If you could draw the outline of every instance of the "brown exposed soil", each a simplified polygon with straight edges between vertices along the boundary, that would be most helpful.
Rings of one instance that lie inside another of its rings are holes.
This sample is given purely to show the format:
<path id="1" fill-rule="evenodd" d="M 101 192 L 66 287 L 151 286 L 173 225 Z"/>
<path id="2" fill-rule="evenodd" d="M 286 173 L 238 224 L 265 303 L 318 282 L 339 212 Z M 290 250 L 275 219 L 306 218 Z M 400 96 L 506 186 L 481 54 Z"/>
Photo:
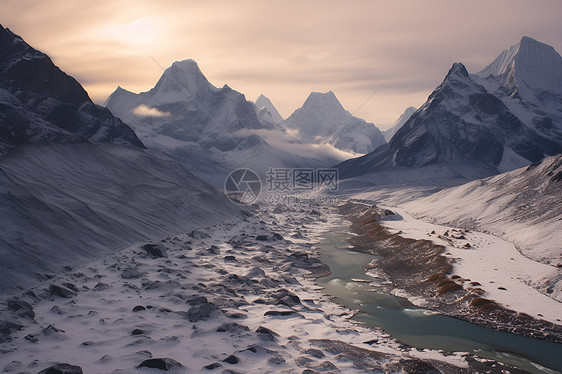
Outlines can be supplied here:
<path id="1" fill-rule="evenodd" d="M 443 255 L 445 247 L 435 244 L 428 240 L 417 240 L 405 238 L 397 234 L 390 233 L 380 222 L 382 218 L 393 213 L 377 207 L 349 201 L 339 207 L 339 211 L 352 223 L 351 228 L 357 235 L 348 240 L 355 250 L 380 256 L 378 260 L 372 262 L 369 266 L 385 273 L 394 288 L 402 289 L 411 295 L 423 297 L 428 303 L 428 307 L 444 314 L 494 329 L 551 341 L 562 344 L 562 325 L 558 325 L 507 309 L 493 301 L 482 297 L 484 293 L 476 280 L 466 280 L 452 273 L 453 267 L 450 259 Z"/>

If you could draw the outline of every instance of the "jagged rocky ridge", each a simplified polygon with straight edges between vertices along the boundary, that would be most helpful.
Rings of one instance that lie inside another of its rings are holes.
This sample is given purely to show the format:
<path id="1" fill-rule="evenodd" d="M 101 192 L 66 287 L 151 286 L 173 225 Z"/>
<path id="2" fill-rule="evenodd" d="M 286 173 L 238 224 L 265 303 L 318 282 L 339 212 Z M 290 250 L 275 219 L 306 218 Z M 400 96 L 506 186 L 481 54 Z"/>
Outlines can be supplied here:
<path id="1" fill-rule="evenodd" d="M 77 81 L 57 68 L 48 56 L 28 45 L 22 38 L 0 25 L 0 151 L 5 151 L 24 144 L 73 143 L 108 143 L 128 145 L 144 148 L 143 144 L 137 137 L 133 130 L 113 115 L 107 109 L 93 103 L 86 92 Z"/>

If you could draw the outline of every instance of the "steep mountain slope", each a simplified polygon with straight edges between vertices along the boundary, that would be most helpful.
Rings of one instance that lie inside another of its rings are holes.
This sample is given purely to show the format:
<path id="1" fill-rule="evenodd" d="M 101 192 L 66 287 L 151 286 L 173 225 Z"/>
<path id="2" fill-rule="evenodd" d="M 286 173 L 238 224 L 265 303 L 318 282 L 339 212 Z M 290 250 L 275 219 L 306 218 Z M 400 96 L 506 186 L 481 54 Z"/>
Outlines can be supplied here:
<path id="1" fill-rule="evenodd" d="M 263 120 L 279 124 L 284 120 L 271 101 L 271 100 L 262 94 L 261 93 L 255 102 L 258 112 L 258 117 Z"/>
<path id="2" fill-rule="evenodd" d="M 558 155 L 541 160 L 529 166 L 492 177 L 475 181 L 456 187 L 445 189 L 430 196 L 403 204 L 403 207 L 420 218 L 430 219 L 438 222 L 490 232 L 515 244 L 525 256 L 552 266 L 552 274 L 545 274 L 545 279 L 537 279 L 535 287 L 562 302 L 562 272 L 559 267 L 562 262 L 562 254 L 559 247 L 562 242 L 562 200 L 562 156 Z"/>
<path id="3" fill-rule="evenodd" d="M 390 140 L 394 135 L 404 124 L 412 115 L 417 109 L 416 107 L 410 106 L 404 111 L 394 123 L 392 127 L 386 130 L 382 131 L 382 133 L 386 141 L 389 142 Z"/>
<path id="4" fill-rule="evenodd" d="M 0 293 L 10 293 L 48 278 L 66 265 L 73 266 L 154 236 L 173 234 L 237 216 L 240 212 L 221 194 L 166 157 L 147 150 L 130 128 L 104 108 L 94 105 L 78 82 L 55 67 L 47 56 L 33 49 L 11 31 L 2 29 L 0 33 L 2 51 L 1 57 L 0 88 L 2 101 L 0 107 L 0 130 L 3 153 L 0 159 L 0 211 L 2 226 L 0 232 Z"/>
<path id="5" fill-rule="evenodd" d="M 137 94 L 125 90 L 119 87 L 109 97 L 105 105 L 115 114 L 132 126 L 147 146 L 162 151 L 178 161 L 196 175 L 217 186 L 222 186 L 228 174 L 236 168 L 251 168 L 262 174 L 270 167 L 297 167 L 305 165 L 328 164 L 336 159 L 320 160 L 313 160 L 293 154 L 271 144 L 265 139 L 277 134 L 283 136 L 282 132 L 275 123 L 259 120 L 253 103 L 246 100 L 244 95 L 232 89 L 226 85 L 220 89 L 213 86 L 205 77 L 194 60 L 177 61 L 167 68 L 154 88 L 148 91 Z"/>
<path id="6" fill-rule="evenodd" d="M 413 114 L 391 140 L 389 144 L 363 157 L 346 161 L 339 165 L 342 176 L 347 177 L 391 169 L 410 168 L 422 168 L 434 165 L 452 169 L 453 173 L 470 179 L 486 176 L 518 167 L 542 159 L 544 154 L 553 155 L 562 152 L 562 144 L 552 140 L 524 124 L 503 102 L 470 77 L 465 67 L 460 63 L 455 63 L 440 86 L 429 96 L 428 101 Z M 433 178 L 428 173 L 425 178 Z"/>
<path id="7" fill-rule="evenodd" d="M 330 91 L 326 93 L 312 92 L 306 100 L 302 107 L 298 109 L 287 119 L 282 123 L 285 128 L 298 131 L 300 139 L 306 143 L 314 143 L 318 144 L 327 143 L 342 151 L 365 154 L 386 143 L 382 134 L 376 126 L 354 116 L 343 108 L 333 92 Z"/>
<path id="8" fill-rule="evenodd" d="M 562 143 L 562 58 L 553 47 L 524 36 L 519 43 L 503 51 L 491 64 L 475 75 L 476 79 L 492 93 L 500 98 L 509 108 L 516 115 L 529 127 L 546 137 L 555 141 L 559 144 Z"/>
<path id="9" fill-rule="evenodd" d="M 73 266 L 99 257 L 142 240 L 185 232 L 237 215 L 236 210 L 224 197 L 171 160 L 148 151 L 109 144 L 92 145 L 86 144 L 52 144 L 20 147 L 0 162 L 0 216 L 4 219 L 0 236 L 0 254 L 2 261 L 0 276 L 0 293 L 13 292 L 19 287 L 27 287 L 38 281 L 47 279 L 48 274 L 57 273 L 66 265 Z"/>
<path id="10" fill-rule="evenodd" d="M 54 65 L 48 56 L 32 48 L 20 37 L 9 30 L 0 26 L 0 124 L 0 152 L 22 144 L 33 143 L 71 143 L 100 142 L 133 145 L 139 147 L 144 147 L 133 131 L 117 118 L 113 117 L 108 110 L 93 103 L 86 92 L 75 79 L 67 75 Z"/>

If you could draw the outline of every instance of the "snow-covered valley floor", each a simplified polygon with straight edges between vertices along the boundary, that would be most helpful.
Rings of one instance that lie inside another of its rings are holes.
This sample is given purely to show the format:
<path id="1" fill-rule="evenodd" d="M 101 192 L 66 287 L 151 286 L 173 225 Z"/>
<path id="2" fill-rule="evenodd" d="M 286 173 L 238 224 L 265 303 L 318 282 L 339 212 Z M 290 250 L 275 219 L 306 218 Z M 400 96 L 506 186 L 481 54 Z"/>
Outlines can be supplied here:
<path id="1" fill-rule="evenodd" d="M 455 228 L 428 223 L 414 218 L 403 209 L 392 207 L 384 207 L 398 213 L 382 220 L 382 224 L 393 232 L 399 232 L 402 237 L 421 240 L 428 239 L 446 248 L 445 256 L 454 259 L 453 273 L 461 277 L 464 283 L 477 282 L 472 284 L 487 292 L 482 296 L 496 301 L 505 307 L 541 319 L 557 324 L 561 324 L 562 312 L 562 304 L 548 296 L 539 292 L 533 285 L 537 279 L 543 279 L 545 275 L 559 271 L 555 266 L 544 264 L 530 259 L 522 255 L 513 244 L 489 234 Z"/>
<path id="2" fill-rule="evenodd" d="M 0 320 L 13 322 L 11 340 L 0 344 L 1 367 L 4 372 L 35 373 L 60 362 L 81 367 L 84 373 L 113 373 L 161 372 L 157 368 L 178 372 L 266 373 L 271 372 L 302 373 L 325 372 L 400 372 L 410 368 L 429 371 L 437 368 L 446 373 L 473 372 L 463 354 L 444 355 L 436 351 L 418 350 L 402 345 L 381 331 L 373 330 L 349 320 L 353 313 L 337 305 L 320 292 L 309 272 L 325 272 L 325 268 L 315 257 L 311 244 L 322 231 L 330 229 L 330 214 L 314 215 L 310 209 L 275 215 L 267 210 L 234 224 L 219 225 L 150 243 L 139 244 L 80 268 L 68 268 L 66 272 L 10 300 L 5 305 Z M 273 234 L 282 234 L 287 240 Z"/>
<path id="3" fill-rule="evenodd" d="M 236 223 L 222 224 L 151 242 L 140 243 L 79 268 L 67 268 L 65 272 L 30 290 L 5 301 L 0 317 L 1 327 L 11 329 L 11 339 L 0 343 L 0 367 L 4 372 L 35 373 L 58 364 L 67 363 L 77 368 L 67 367 L 65 373 L 157 373 L 163 370 L 180 373 L 210 372 L 231 373 L 250 373 L 385 372 L 500 373 L 504 369 L 516 374 L 522 371 L 463 352 L 454 353 L 412 348 L 395 340 L 384 331 L 370 328 L 351 319 L 355 313 L 335 303 L 317 285 L 313 277 L 326 274 L 327 268 L 319 261 L 314 244 L 322 234 L 341 224 L 341 218 L 332 207 L 312 206 L 295 209 L 263 208 Z M 398 221 L 384 222 L 413 235 L 425 235 L 425 227 L 408 220 L 399 228 Z"/>

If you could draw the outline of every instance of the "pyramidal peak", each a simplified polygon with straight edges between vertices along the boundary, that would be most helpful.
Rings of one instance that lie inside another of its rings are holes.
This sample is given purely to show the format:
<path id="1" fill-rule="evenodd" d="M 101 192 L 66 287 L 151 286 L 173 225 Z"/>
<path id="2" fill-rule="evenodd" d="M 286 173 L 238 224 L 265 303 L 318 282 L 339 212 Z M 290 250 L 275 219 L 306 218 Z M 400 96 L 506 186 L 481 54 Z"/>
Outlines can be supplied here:
<path id="1" fill-rule="evenodd" d="M 190 101 L 197 97 L 205 92 L 221 90 L 209 82 L 195 61 L 191 59 L 187 59 L 174 62 L 171 66 L 166 69 L 155 86 L 150 92 L 154 97 L 154 104 L 163 104 L 172 103 L 189 100 Z"/>
<path id="2" fill-rule="evenodd" d="M 466 68 L 463 64 L 459 62 L 455 62 L 450 69 L 445 79 L 446 80 L 447 80 L 453 77 L 459 77 L 468 78 L 469 74 Z"/>
<path id="3" fill-rule="evenodd" d="M 477 74 L 483 78 L 490 76 L 503 76 L 514 75 L 517 82 L 522 83 L 530 87 L 536 86 L 541 87 L 558 86 L 562 81 L 562 58 L 554 48 L 549 45 L 536 40 L 528 36 L 523 36 L 520 42 L 502 51 L 491 63 Z"/>
<path id="4" fill-rule="evenodd" d="M 274 122 L 275 123 L 281 123 L 284 119 L 273 104 L 269 98 L 262 94 L 261 93 L 257 99 L 256 98 L 255 104 L 259 111 L 260 110 L 264 108 L 265 108 L 271 117 L 270 120 Z"/>
<path id="5" fill-rule="evenodd" d="M 301 109 L 308 110 L 322 110 L 333 114 L 338 113 L 343 114 L 348 113 L 339 101 L 334 93 L 331 90 L 325 93 L 317 92 L 311 92 L 310 94 L 304 103 Z"/>

